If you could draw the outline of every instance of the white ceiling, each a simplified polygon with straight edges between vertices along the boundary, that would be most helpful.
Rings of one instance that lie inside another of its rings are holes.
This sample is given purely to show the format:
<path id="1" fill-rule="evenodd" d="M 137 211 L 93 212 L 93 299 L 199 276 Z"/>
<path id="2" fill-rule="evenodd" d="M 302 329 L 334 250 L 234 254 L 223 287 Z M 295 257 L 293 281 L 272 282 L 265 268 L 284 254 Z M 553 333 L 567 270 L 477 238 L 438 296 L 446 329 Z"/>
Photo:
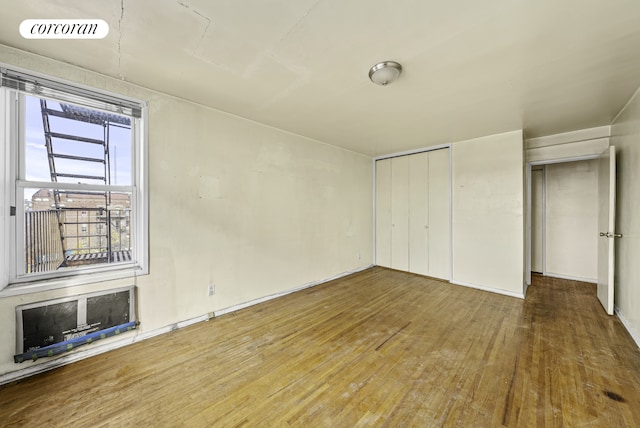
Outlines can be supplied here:
<path id="1" fill-rule="evenodd" d="M 96 0 L 1 1 L 0 43 L 44 55 L 331 144 L 370 155 L 378 155 L 523 128 L 527 138 L 609 124 L 640 85 L 640 1 L 636 0 L 269 0 Z M 109 22 L 110 34 L 103 40 L 25 40 L 17 33 L 20 21 L 31 18 L 99 18 Z M 384 88 L 368 81 L 368 68 L 381 60 L 396 60 L 405 68 L 400 80 Z"/>

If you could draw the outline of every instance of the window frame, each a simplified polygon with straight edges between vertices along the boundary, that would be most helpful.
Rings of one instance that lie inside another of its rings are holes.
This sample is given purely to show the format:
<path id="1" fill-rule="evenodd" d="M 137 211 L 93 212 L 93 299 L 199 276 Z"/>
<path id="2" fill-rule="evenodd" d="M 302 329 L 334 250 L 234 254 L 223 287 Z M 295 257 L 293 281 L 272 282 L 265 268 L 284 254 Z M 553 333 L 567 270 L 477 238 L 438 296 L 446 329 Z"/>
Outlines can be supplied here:
<path id="1" fill-rule="evenodd" d="M 69 102 L 46 94 L 33 94 L 26 90 L 4 85 L 0 77 L 0 123 L 4 132 L 0 136 L 3 143 L 0 149 L 0 237 L 0 297 L 74 286 L 148 274 L 149 270 L 148 193 L 148 102 L 129 97 L 0 63 L 0 71 L 11 77 L 12 73 L 46 81 L 49 86 L 74 100 L 88 101 L 87 109 L 103 110 L 90 104 L 113 101 L 125 103 L 128 110 L 137 114 L 126 114 L 131 120 L 132 146 L 132 173 L 130 186 L 29 181 L 24 179 L 25 116 L 24 111 L 25 94 L 56 101 Z M 110 191 L 131 193 L 131 200 L 133 231 L 131 244 L 132 250 L 132 263 L 99 264 L 43 273 L 20 274 L 20 263 L 24 264 L 24 242 L 22 238 L 25 228 L 24 222 L 25 210 L 24 201 L 19 200 L 25 188 L 37 188 Z"/>

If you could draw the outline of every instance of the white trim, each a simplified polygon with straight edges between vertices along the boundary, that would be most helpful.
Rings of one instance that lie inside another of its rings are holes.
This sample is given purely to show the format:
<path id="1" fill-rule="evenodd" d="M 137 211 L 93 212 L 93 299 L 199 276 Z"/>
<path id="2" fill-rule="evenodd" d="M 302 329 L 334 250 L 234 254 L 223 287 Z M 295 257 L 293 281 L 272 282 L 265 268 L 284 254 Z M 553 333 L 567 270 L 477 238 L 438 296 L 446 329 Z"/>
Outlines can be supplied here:
<path id="1" fill-rule="evenodd" d="M 611 133 L 611 126 L 608 125 L 597 127 L 584 129 L 546 136 L 533 138 L 525 139 L 525 147 L 527 150 L 544 147 L 584 141 L 605 138 L 609 138 Z"/>
<path id="2" fill-rule="evenodd" d="M 547 190 L 546 165 L 543 165 L 542 172 L 542 269 L 545 274 L 547 267 L 546 259 L 547 251 L 547 239 L 546 235 L 547 231 L 547 220 L 546 216 L 547 210 Z"/>
<path id="3" fill-rule="evenodd" d="M 640 335 L 632 326 L 629 322 L 621 313 L 618 307 L 614 305 L 614 311 L 627 331 L 630 335 L 638 347 L 640 348 Z"/>
<path id="4" fill-rule="evenodd" d="M 450 144 L 449 151 L 449 188 L 450 192 L 449 205 L 449 235 L 450 241 L 449 246 L 450 248 L 449 261 L 450 266 L 449 279 L 450 282 L 453 277 L 454 254 L 453 243 L 454 243 L 453 236 L 453 148 Z"/>
<path id="5" fill-rule="evenodd" d="M 460 281 L 456 281 L 452 280 L 451 284 L 477 289 L 484 291 L 495 293 L 517 298 L 524 299 L 525 297 L 524 293 L 518 293 L 496 288 L 488 287 L 474 284 Z"/>
<path id="6" fill-rule="evenodd" d="M 532 248 L 533 244 L 533 236 L 532 232 L 533 220 L 533 200 L 532 196 L 533 182 L 533 171 L 541 171 L 542 175 L 542 226 L 541 230 L 542 238 L 542 272 L 536 272 L 544 275 L 546 268 L 546 170 L 545 165 L 536 165 L 540 168 L 533 168 L 534 164 L 526 163 L 526 178 L 528 183 L 525 189 L 526 193 L 525 197 L 527 201 L 526 211 L 527 219 L 527 233 L 525 241 L 526 248 L 525 249 L 526 258 L 525 269 L 525 286 L 531 285 L 531 275 L 534 271 L 532 270 L 533 254 Z"/>
<path id="7" fill-rule="evenodd" d="M 136 136 L 138 144 L 134 145 L 135 149 L 131 161 L 135 163 L 136 176 L 132 178 L 134 186 L 133 196 L 135 200 L 135 225 L 137 230 L 134 233 L 134 243 L 133 250 L 138 260 L 134 260 L 140 268 L 140 274 L 145 275 L 149 273 L 149 255 L 150 251 L 149 232 L 149 150 L 148 151 L 149 139 L 149 107 L 146 102 L 141 105 L 141 118 L 132 121 L 132 128 L 138 135 Z"/>
<path id="8" fill-rule="evenodd" d="M 374 162 L 380 160 L 397 157 L 409 155 L 426 152 L 443 149 L 451 147 L 452 143 L 443 144 L 432 146 L 422 148 L 406 151 L 383 155 L 373 158 Z"/>
<path id="9" fill-rule="evenodd" d="M 133 279 L 137 276 L 145 274 L 140 267 L 136 267 L 132 264 L 123 265 L 113 265 L 104 267 L 104 271 L 98 272 L 93 271 L 90 273 L 84 272 L 70 271 L 70 276 L 44 280 L 34 281 L 35 278 L 29 278 L 30 282 L 14 282 L 0 291 L 0 298 L 15 296 L 64 288 L 121 279 Z"/>
<path id="10" fill-rule="evenodd" d="M 134 343 L 155 337 L 186 327 L 190 326 L 197 323 L 210 320 L 209 314 L 205 314 L 192 318 L 182 321 L 177 322 L 163 327 L 146 332 L 137 334 L 133 342 Z"/>
<path id="11" fill-rule="evenodd" d="M 366 270 L 374 266 L 373 264 L 349 271 L 321 280 L 310 282 L 298 287 L 281 292 L 266 296 L 243 303 L 222 309 L 213 312 L 215 317 L 234 312 L 257 304 L 258 304 L 299 291 L 347 276 L 356 273 Z"/>
<path id="12" fill-rule="evenodd" d="M 3 144 L 0 145 L 0 288 L 5 284 L 9 282 L 10 277 L 11 253 L 10 249 L 13 241 L 11 238 L 11 222 L 13 221 L 9 215 L 12 200 L 11 181 L 10 177 L 12 176 L 10 159 L 12 159 L 11 152 L 12 148 L 11 144 Z M 10 131 L 13 127 L 7 126 L 8 117 L 7 112 L 10 108 L 10 98 L 5 91 L 0 90 L 0 142 L 11 141 Z"/>
<path id="13" fill-rule="evenodd" d="M 597 279 L 589 278 L 576 277 L 574 276 L 558 274 L 554 273 L 546 272 L 543 275 L 547 277 L 577 281 L 581 282 L 597 284 Z"/>
<path id="14" fill-rule="evenodd" d="M 548 146 L 526 150 L 526 161 L 533 164 L 540 164 L 546 162 L 558 162 L 576 160 L 581 160 L 590 156 L 599 156 L 610 144 L 610 137 L 598 139 Z"/>
<path id="15" fill-rule="evenodd" d="M 525 290 L 531 283 L 532 261 L 532 245 L 533 241 L 532 236 L 532 217 L 533 213 L 532 206 L 532 166 L 528 162 L 525 166 L 525 197 L 526 201 L 525 218 Z"/>
<path id="16" fill-rule="evenodd" d="M 373 265 L 377 265 L 377 162 L 374 158 L 373 163 L 373 208 L 373 222 L 372 229 L 373 227 L 372 253 L 372 261 Z"/>
<path id="17" fill-rule="evenodd" d="M 5 161 L 4 165 L 6 184 L 9 190 L 6 194 L 8 199 L 8 205 L 15 207 L 16 211 L 15 216 L 10 216 L 6 222 L 5 226 L 9 244 L 4 262 L 7 263 L 4 267 L 7 273 L 3 276 L 3 281 L 0 285 L 0 290 L 7 286 L 15 275 L 15 264 L 18 257 L 23 257 L 23 255 L 18 255 L 15 250 L 18 244 L 17 236 L 15 232 L 20 223 L 23 219 L 18 217 L 19 205 L 24 204 L 23 200 L 18 202 L 16 198 L 16 188 L 14 184 L 14 180 L 18 173 L 18 149 L 16 143 L 20 137 L 20 125 L 18 119 L 18 115 L 16 111 L 18 107 L 18 97 L 16 93 L 0 88 L 6 98 L 5 111 L 3 111 L 3 118 L 6 128 L 5 135 L 2 136 L 4 145 L 9 149 L 6 153 L 9 157 Z M 23 206 L 20 210 L 24 210 Z"/>
<path id="18" fill-rule="evenodd" d="M 528 162 L 529 171 L 531 182 L 528 191 L 528 205 L 527 210 L 533 222 L 532 180 L 531 175 L 534 171 L 541 171 L 542 175 L 542 193 L 541 200 L 542 220 L 541 230 L 542 238 L 542 272 L 536 272 L 534 273 L 545 275 L 546 273 L 546 168 L 546 164 L 536 165 L 540 168 L 531 168 L 535 166 Z M 530 262 L 528 266 L 528 273 L 529 279 L 531 279 L 532 267 L 532 260 L 533 254 L 532 250 L 533 240 L 532 235 L 527 243 L 528 247 L 527 251 L 530 253 Z"/>
<path id="19" fill-rule="evenodd" d="M 175 323 L 176 329 L 180 329 L 200 322 L 207 321 L 211 318 L 208 316 L 210 315 L 206 314 L 191 319 Z"/>

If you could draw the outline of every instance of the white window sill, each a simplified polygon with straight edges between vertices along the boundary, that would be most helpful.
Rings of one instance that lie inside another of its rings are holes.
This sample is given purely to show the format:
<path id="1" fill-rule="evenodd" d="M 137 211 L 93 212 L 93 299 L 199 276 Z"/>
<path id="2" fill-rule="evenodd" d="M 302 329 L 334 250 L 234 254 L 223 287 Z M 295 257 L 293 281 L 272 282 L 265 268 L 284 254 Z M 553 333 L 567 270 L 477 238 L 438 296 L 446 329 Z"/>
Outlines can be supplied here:
<path id="1" fill-rule="evenodd" d="M 0 298 L 34 293 L 95 283 L 113 280 L 133 278 L 148 274 L 148 271 L 144 270 L 137 265 L 130 264 L 100 272 L 84 272 L 70 273 L 70 275 L 62 277 L 41 279 L 23 282 L 16 282 L 12 283 L 2 290 L 0 290 Z"/>

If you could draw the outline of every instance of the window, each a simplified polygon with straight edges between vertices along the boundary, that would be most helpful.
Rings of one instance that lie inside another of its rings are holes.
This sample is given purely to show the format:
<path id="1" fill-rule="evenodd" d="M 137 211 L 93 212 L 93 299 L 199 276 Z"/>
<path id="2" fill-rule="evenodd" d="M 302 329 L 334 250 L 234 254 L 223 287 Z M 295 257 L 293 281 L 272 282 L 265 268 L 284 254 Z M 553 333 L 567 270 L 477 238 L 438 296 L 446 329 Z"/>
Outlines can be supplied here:
<path id="1" fill-rule="evenodd" d="M 0 89 L 0 118 L 4 123 L 4 150 L 0 152 L 0 183 L 4 191 L 0 198 L 1 209 L 10 215 L 0 215 L 0 237 L 4 243 L 0 287 L 56 282 L 64 285 L 67 277 L 86 282 L 103 280 L 107 275 L 123 271 L 145 273 L 147 265 L 146 124 L 146 106 L 141 102 L 25 72 L 0 67 L 2 79 Z M 121 219 L 131 225 L 129 235 L 120 234 L 119 226 Z"/>

